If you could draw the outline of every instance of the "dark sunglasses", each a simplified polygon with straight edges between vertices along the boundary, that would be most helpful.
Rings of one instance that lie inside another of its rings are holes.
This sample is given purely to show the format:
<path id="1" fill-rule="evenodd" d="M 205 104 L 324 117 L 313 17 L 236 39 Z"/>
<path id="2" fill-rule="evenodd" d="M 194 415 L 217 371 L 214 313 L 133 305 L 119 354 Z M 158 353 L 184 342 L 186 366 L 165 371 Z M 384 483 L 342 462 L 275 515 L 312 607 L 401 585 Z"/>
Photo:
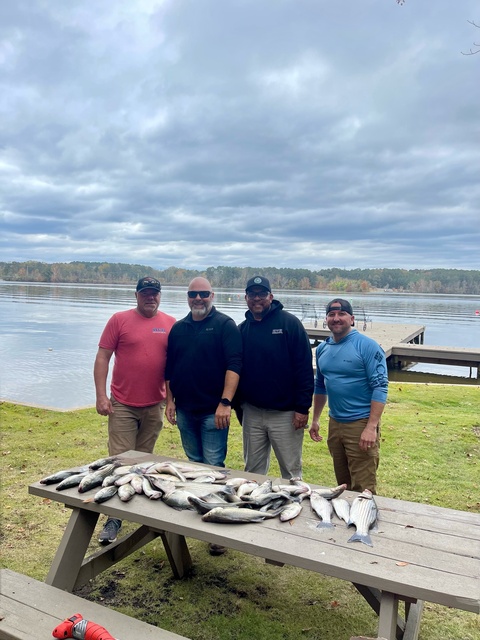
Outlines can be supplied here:
<path id="1" fill-rule="evenodd" d="M 253 291 L 250 291 L 246 294 L 248 299 L 256 299 L 254 298 L 266 299 L 270 292 L 266 291 L 257 292 Z"/>
<path id="2" fill-rule="evenodd" d="M 203 299 L 209 298 L 212 292 L 210 291 L 188 291 L 187 294 L 189 298 L 194 299 L 198 296 Z"/>

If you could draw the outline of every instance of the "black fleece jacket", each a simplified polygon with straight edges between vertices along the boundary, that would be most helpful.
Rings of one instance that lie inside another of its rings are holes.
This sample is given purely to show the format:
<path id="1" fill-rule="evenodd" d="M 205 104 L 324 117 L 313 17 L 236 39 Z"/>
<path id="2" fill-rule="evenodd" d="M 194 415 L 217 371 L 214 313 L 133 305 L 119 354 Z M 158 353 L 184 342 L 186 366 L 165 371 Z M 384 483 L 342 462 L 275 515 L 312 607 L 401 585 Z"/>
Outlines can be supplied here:
<path id="1" fill-rule="evenodd" d="M 204 320 L 194 322 L 191 312 L 184 318 L 173 325 L 169 335 L 165 379 L 170 382 L 170 387 L 176 404 L 180 409 L 204 413 L 215 413 L 224 388 L 225 376 L 227 369 L 240 375 L 242 364 L 242 345 L 240 333 L 233 319 L 213 308 Z"/>
<path id="2" fill-rule="evenodd" d="M 312 349 L 303 325 L 297 317 L 283 309 L 283 305 L 277 300 L 273 300 L 269 312 L 259 321 L 255 320 L 251 311 L 245 312 L 246 320 L 239 325 L 243 341 L 243 363 L 238 395 L 236 401 L 245 401 L 257 407 L 278 410 L 293 410 L 302 414 L 307 414 L 311 406 L 314 386 L 313 361 Z"/>

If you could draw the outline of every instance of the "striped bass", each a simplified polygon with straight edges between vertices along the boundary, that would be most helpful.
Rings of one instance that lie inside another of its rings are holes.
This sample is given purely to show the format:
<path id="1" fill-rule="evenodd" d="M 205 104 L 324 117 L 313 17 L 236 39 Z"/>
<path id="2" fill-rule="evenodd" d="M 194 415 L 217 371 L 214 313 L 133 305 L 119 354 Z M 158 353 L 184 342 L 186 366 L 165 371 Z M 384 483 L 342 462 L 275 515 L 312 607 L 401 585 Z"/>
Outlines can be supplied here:
<path id="1" fill-rule="evenodd" d="M 316 493 L 329 500 L 339 497 L 347 488 L 347 484 L 343 484 L 333 488 L 319 488 L 314 490 Z"/>
<path id="2" fill-rule="evenodd" d="M 91 502 L 102 503 L 110 499 L 117 493 L 118 489 L 115 485 L 109 485 L 111 486 L 101 488 L 100 490 L 96 492 L 94 496 L 89 497 L 83 500 L 83 502 L 87 503 Z"/>
<path id="3" fill-rule="evenodd" d="M 267 512 L 260 512 L 250 509 L 244 509 L 230 506 L 228 507 L 218 507 L 211 510 L 202 516 L 202 520 L 206 522 L 210 522 L 232 524 L 238 524 L 260 522 L 264 520 L 264 519 L 277 517 L 280 513 L 282 508 L 275 511 Z"/>
<path id="4" fill-rule="evenodd" d="M 355 525 L 356 531 L 347 542 L 359 541 L 369 546 L 373 546 L 369 533 L 370 530 L 376 521 L 378 510 L 372 493 L 366 488 L 362 494 L 358 495 L 353 502 L 350 511 L 350 524 Z"/>
<path id="5" fill-rule="evenodd" d="M 59 491 L 79 485 L 81 481 L 87 474 L 87 472 L 81 473 L 69 476 L 61 482 L 54 488 Z"/>
<path id="6" fill-rule="evenodd" d="M 126 502 L 132 499 L 136 492 L 134 488 L 131 483 L 127 483 L 121 485 L 117 487 L 118 489 L 118 497 L 122 502 Z"/>
<path id="7" fill-rule="evenodd" d="M 279 517 L 282 522 L 289 521 L 293 519 L 299 515 L 302 510 L 302 506 L 300 502 L 294 502 L 296 503 L 291 503 L 286 506 L 284 506 L 281 512 Z"/>
<path id="8" fill-rule="evenodd" d="M 334 498 L 331 502 L 336 515 L 340 519 L 345 521 L 348 526 L 350 523 L 350 505 L 348 501 L 344 498 Z"/>
<path id="9" fill-rule="evenodd" d="M 311 508 L 320 519 L 320 523 L 318 523 L 317 528 L 333 528 L 334 526 L 331 521 L 333 510 L 331 502 L 315 490 L 312 490 L 310 497 Z"/>

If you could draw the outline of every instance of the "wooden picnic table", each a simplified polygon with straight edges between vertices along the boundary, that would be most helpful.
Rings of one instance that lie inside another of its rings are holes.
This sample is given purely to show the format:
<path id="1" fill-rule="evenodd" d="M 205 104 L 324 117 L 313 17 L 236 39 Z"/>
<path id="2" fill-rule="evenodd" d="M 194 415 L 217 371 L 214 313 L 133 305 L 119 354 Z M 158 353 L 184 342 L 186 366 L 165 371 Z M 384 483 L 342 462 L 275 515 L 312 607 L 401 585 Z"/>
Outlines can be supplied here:
<path id="1" fill-rule="evenodd" d="M 182 578 L 193 564 L 185 538 L 191 538 L 217 544 L 262 558 L 271 563 L 281 565 L 285 564 L 352 582 L 379 616 L 378 636 L 391 640 L 415 640 L 418 636 L 423 603 L 427 601 L 480 614 L 480 514 L 471 513 L 377 496 L 375 498 L 379 511 L 377 532 L 372 534 L 373 547 L 358 543 L 347 543 L 354 530 L 337 520 L 335 529 L 317 529 L 318 518 L 305 500 L 303 512 L 292 522 L 282 522 L 277 518 L 249 524 L 224 524 L 204 522 L 196 511 L 173 509 L 162 502 L 138 496 L 125 504 L 116 496 L 104 503 L 84 502 L 86 495 L 78 492 L 77 487 L 57 492 L 54 485 L 44 485 L 39 482 L 29 485 L 29 493 L 63 503 L 73 510 L 46 580 L 47 584 L 69 591 L 81 585 L 159 536 L 162 540 L 175 577 Z M 136 530 L 87 557 L 86 553 L 101 514 L 140 524 Z M 148 460 L 165 461 L 173 458 L 130 451 L 120 456 L 126 465 Z M 244 477 L 263 482 L 267 477 L 230 469 L 230 477 Z M 405 601 L 405 617 L 399 614 L 399 601 Z M 346 491 L 343 495 L 351 502 L 357 494 Z"/>

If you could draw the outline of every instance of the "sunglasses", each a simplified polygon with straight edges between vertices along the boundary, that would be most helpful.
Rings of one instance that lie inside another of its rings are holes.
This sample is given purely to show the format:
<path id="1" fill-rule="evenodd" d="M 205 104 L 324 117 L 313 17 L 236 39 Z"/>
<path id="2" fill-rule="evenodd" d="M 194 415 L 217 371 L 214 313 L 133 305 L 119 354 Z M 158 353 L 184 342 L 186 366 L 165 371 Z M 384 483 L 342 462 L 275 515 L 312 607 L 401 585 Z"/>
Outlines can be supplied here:
<path id="1" fill-rule="evenodd" d="M 188 291 L 187 294 L 189 298 L 194 299 L 199 295 L 201 299 L 205 299 L 209 297 L 211 297 L 210 296 L 212 292 L 210 291 Z"/>
<path id="2" fill-rule="evenodd" d="M 266 299 L 269 294 L 269 292 L 268 291 L 264 291 L 258 292 L 250 291 L 246 294 L 248 299 L 256 299 L 254 298 Z"/>

